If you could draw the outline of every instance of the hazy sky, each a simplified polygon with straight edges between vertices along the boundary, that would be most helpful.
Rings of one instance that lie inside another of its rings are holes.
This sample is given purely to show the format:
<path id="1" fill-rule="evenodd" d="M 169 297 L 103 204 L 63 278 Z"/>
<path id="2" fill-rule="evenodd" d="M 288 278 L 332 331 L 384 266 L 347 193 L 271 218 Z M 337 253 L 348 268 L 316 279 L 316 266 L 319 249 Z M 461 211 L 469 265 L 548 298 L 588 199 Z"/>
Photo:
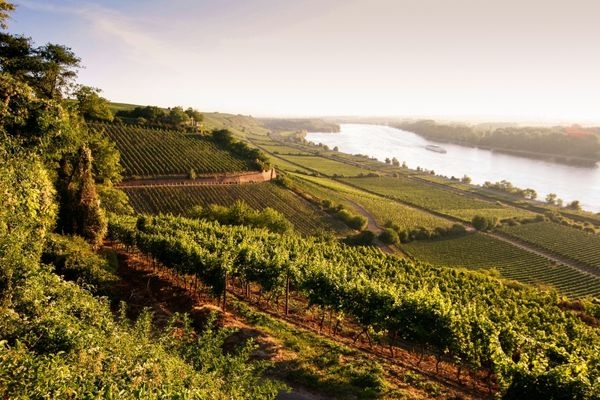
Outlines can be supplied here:
<path id="1" fill-rule="evenodd" d="M 288 0 L 93 0 L 14 0 L 18 7 L 10 23 L 10 32 L 30 35 L 38 46 L 50 42 L 68 45 L 81 58 L 85 68 L 79 72 L 79 82 L 104 89 L 104 96 L 114 101 L 167 106 L 192 106 L 202 110 L 258 115 L 383 115 L 465 117 L 477 116 L 492 119 L 517 118 L 581 122 L 600 121 L 600 0 Z"/>

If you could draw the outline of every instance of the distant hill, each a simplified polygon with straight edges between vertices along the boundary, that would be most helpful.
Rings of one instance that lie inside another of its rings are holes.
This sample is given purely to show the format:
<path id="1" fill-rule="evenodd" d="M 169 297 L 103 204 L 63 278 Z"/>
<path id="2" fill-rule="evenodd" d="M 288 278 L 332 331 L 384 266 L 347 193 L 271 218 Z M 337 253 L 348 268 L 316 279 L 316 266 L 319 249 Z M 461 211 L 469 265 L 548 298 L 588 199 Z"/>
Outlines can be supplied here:
<path id="1" fill-rule="evenodd" d="M 335 123 L 325 121 L 321 119 L 312 118 L 302 119 L 284 119 L 263 118 L 258 119 L 265 127 L 273 131 L 278 132 L 302 131 L 311 132 L 340 132 L 340 126 Z"/>

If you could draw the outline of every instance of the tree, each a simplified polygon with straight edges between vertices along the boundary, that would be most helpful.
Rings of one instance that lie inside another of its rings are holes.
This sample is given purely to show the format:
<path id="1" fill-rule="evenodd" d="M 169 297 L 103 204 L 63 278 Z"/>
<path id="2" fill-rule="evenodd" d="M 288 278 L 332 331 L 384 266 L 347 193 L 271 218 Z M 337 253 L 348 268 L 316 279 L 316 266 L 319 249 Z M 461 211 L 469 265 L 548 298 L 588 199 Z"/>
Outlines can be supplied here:
<path id="1" fill-rule="evenodd" d="M 76 78 L 77 74 L 76 70 L 80 67 L 80 59 L 74 54 L 70 48 L 62 45 L 49 43 L 35 50 L 39 64 L 39 69 L 33 73 L 34 77 L 35 86 L 46 98 L 61 98 L 69 88 L 72 81 Z"/>
<path id="2" fill-rule="evenodd" d="M 40 157 L 30 151 L 19 148 L 6 140 L 2 140 L 0 144 L 0 157 L 3 161 L 0 172 L 0 305 L 5 306 L 11 302 L 12 291 L 15 281 L 31 272 L 36 267 L 35 262 L 41 255 L 45 236 L 53 227 L 56 214 L 55 194 L 48 172 L 41 161 Z"/>
<path id="3" fill-rule="evenodd" d="M 59 193 L 61 200 L 59 214 L 59 229 L 66 233 L 80 235 L 95 247 L 100 247 L 107 229 L 107 221 L 103 211 L 100 207 L 100 203 L 92 173 L 92 157 L 91 150 L 85 145 L 80 148 L 74 170 L 69 175 L 69 166 L 64 164 L 59 172 Z"/>
<path id="4" fill-rule="evenodd" d="M 82 85 L 79 85 L 74 93 L 76 98 L 79 112 L 86 120 L 105 121 L 111 122 L 114 118 L 109 106 L 109 101 L 99 95 L 101 91 L 100 89 Z"/>
<path id="5" fill-rule="evenodd" d="M 62 158 L 66 153 L 77 151 L 81 137 L 79 118 L 75 113 L 64 107 L 59 100 L 39 98 L 31 86 L 8 73 L 0 73 L 0 129 L 8 136 L 18 140 L 22 146 L 32 149 L 37 149 L 43 156 L 46 162 L 55 162 Z"/>
<path id="6" fill-rule="evenodd" d="M 556 205 L 557 199 L 557 195 L 554 193 L 549 193 L 545 198 L 546 203 L 550 205 Z"/>
<path id="7" fill-rule="evenodd" d="M 6 21 L 8 20 L 10 16 L 10 12 L 14 11 L 15 9 L 15 5 L 5 0 L 0 0 L 0 28 L 5 29 L 7 29 L 7 25 Z"/>
<path id="8" fill-rule="evenodd" d="M 480 231 L 487 231 L 494 228 L 496 226 L 497 222 L 497 218 L 493 217 L 487 217 L 479 215 L 475 215 L 472 220 L 472 224 L 474 228 Z"/>
<path id="9" fill-rule="evenodd" d="M 465 174 L 461 180 L 462 183 L 469 184 L 471 183 L 471 178 Z"/>
<path id="10" fill-rule="evenodd" d="M 525 199 L 535 200 L 537 197 L 537 193 L 534 189 L 528 188 L 527 188 L 522 191 L 522 194 Z"/>
<path id="11" fill-rule="evenodd" d="M 6 33 L 0 33 L 0 65 L 2 72 L 8 73 L 22 81 L 28 81 L 31 77 L 31 71 L 37 68 L 38 64 L 35 59 L 31 38 L 19 35 L 13 35 Z"/>
<path id="12" fill-rule="evenodd" d="M 134 215 L 134 210 L 129 203 L 129 199 L 126 193 L 113 187 L 104 185 L 100 185 L 97 187 L 101 206 L 105 211 L 117 214 L 128 215 Z"/>
<path id="13" fill-rule="evenodd" d="M 566 208 L 573 210 L 581 210 L 581 206 L 579 200 L 573 200 L 573 201 L 568 204 L 567 204 Z"/>
<path id="14" fill-rule="evenodd" d="M 233 136 L 232 134 L 229 130 L 225 129 L 219 129 L 221 130 L 216 130 L 212 132 L 212 136 L 214 141 L 218 144 L 222 146 L 229 146 L 233 141 Z"/>
<path id="15" fill-rule="evenodd" d="M 165 122 L 169 125 L 176 127 L 180 127 L 190 122 L 190 118 L 183 109 L 182 107 L 172 107 L 169 111 L 165 118 Z"/>
<path id="16" fill-rule="evenodd" d="M 185 114 L 190 118 L 192 125 L 196 125 L 201 123 L 202 122 L 204 118 L 203 114 L 196 110 L 190 107 L 185 110 Z"/>
<path id="17" fill-rule="evenodd" d="M 379 234 L 379 238 L 383 243 L 396 245 L 396 244 L 400 243 L 400 239 L 398 234 L 394 229 L 390 228 L 386 228 Z"/>

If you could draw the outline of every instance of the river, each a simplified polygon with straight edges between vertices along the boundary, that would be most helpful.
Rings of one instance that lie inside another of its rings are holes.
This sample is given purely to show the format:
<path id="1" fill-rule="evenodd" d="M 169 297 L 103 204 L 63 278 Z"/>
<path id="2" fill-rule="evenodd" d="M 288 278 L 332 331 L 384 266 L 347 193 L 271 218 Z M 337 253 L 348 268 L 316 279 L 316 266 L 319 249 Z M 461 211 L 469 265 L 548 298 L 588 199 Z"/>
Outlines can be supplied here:
<path id="1" fill-rule="evenodd" d="M 539 200 L 543 201 L 548 193 L 555 193 L 566 204 L 573 200 L 579 200 L 583 209 L 600 213 L 600 167 L 578 167 L 509 155 L 481 149 L 429 141 L 414 133 L 382 125 L 354 124 L 341 124 L 341 131 L 337 133 L 312 132 L 306 135 L 307 140 L 316 143 L 322 143 L 332 148 L 337 146 L 339 151 L 352 154 L 362 154 L 374 157 L 381 161 L 394 157 L 403 162 L 413 169 L 420 167 L 448 177 L 462 178 L 465 174 L 471 178 L 473 184 L 482 184 L 487 181 L 494 182 L 505 180 L 520 188 L 531 188 L 537 192 Z M 428 144 L 440 145 L 447 153 L 439 153 L 425 149 Z"/>

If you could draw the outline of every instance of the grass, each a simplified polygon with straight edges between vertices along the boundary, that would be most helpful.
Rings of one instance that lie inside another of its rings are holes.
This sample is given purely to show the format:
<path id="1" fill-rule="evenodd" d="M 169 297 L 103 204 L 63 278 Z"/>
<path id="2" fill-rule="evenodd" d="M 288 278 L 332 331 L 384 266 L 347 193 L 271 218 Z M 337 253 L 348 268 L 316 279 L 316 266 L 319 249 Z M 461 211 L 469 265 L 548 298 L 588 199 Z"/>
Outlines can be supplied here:
<path id="1" fill-rule="evenodd" d="M 259 328 L 266 333 L 281 342 L 286 351 L 295 353 L 291 360 L 280 361 L 276 367 L 275 375 L 287 382 L 331 396 L 338 398 L 350 398 L 373 399 L 380 398 L 388 384 L 385 380 L 383 369 L 379 363 L 367 357 L 358 351 L 332 341 L 306 330 L 299 329 L 285 322 L 254 310 L 242 302 L 235 302 L 233 306 L 238 314 L 248 323 Z"/>
<path id="2" fill-rule="evenodd" d="M 343 399 L 419 399 L 435 398 L 444 395 L 445 390 L 436 383 L 421 375 L 408 369 L 403 369 L 390 374 L 384 360 L 371 357 L 364 353 L 307 330 L 297 328 L 286 322 L 254 309 L 243 302 L 234 300 L 229 303 L 235 309 L 235 313 L 243 318 L 245 322 L 274 338 L 280 343 L 286 356 L 283 360 L 278 360 L 272 372 L 275 378 L 279 378 L 294 386 L 298 386 L 332 398 Z"/>

